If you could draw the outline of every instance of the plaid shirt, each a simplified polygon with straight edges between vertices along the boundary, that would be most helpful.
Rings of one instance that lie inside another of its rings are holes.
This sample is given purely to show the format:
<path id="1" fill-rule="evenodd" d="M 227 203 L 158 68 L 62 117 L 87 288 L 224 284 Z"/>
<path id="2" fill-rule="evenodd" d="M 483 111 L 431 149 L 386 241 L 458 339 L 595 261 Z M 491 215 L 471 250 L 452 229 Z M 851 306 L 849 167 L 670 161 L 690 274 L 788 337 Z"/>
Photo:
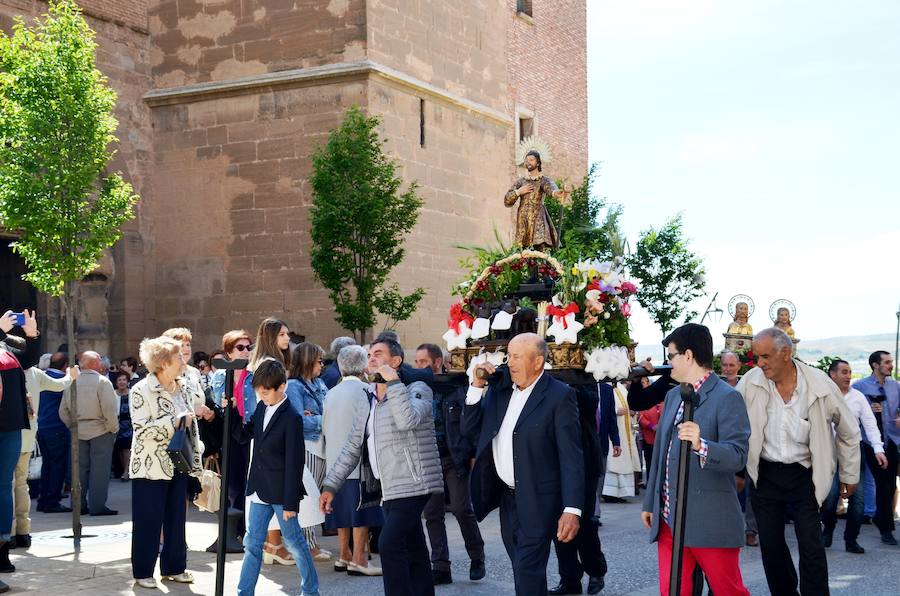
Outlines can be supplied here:
<path id="1" fill-rule="evenodd" d="M 669 519 L 670 509 L 669 467 L 668 463 L 672 446 L 678 438 L 674 432 L 669 444 L 664 462 L 665 468 L 665 475 L 662 491 L 662 515 L 664 520 L 668 523 Z M 705 466 L 708 453 L 708 445 L 705 439 L 701 439 L 701 445 L 699 450 L 693 451 L 699 455 L 701 468 Z M 684 401 L 681 401 L 675 417 L 674 424 L 676 428 L 682 421 L 684 410 Z M 710 370 L 698 381 L 692 384 L 695 391 L 699 391 L 700 388 L 712 374 Z"/>

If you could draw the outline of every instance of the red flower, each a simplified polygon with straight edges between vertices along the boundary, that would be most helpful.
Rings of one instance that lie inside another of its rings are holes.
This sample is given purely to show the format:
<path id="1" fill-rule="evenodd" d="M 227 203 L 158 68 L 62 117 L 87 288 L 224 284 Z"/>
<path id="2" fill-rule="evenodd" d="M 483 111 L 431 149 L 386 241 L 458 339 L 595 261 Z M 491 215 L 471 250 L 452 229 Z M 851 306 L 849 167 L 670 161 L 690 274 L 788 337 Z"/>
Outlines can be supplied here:
<path id="1" fill-rule="evenodd" d="M 489 269 L 489 272 L 494 275 L 498 275 L 502 273 L 502 268 L 499 266 L 495 264 L 496 265 L 491 265 Z"/>
<path id="2" fill-rule="evenodd" d="M 609 295 L 605 293 L 601 293 L 598 298 L 599 303 L 608 303 L 610 299 Z"/>
<path id="3" fill-rule="evenodd" d="M 632 283 L 627 281 L 622 284 L 620 289 L 623 294 L 627 295 L 631 295 L 637 293 L 637 287 Z"/>

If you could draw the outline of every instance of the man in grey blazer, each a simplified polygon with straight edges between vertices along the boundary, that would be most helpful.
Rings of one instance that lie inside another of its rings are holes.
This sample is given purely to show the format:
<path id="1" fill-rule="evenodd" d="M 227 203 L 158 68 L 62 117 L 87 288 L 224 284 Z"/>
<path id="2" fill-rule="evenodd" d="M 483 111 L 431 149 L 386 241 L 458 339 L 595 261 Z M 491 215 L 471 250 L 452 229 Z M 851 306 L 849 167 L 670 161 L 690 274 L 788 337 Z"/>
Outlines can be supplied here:
<path id="1" fill-rule="evenodd" d="M 683 404 L 678 386 L 669 391 L 659 423 L 647 489 L 644 496 L 642 518 L 644 525 L 651 530 L 651 541 L 657 541 L 660 588 L 661 595 L 668 594 L 673 543 L 670 524 L 677 506 L 686 506 L 684 548 L 681 593 L 691 593 L 693 571 L 698 564 L 708 579 L 712 591 L 717 594 L 750 595 L 743 583 L 739 566 L 739 549 L 744 545 L 744 521 L 733 478 L 746 464 L 750 426 L 748 415 L 741 395 L 712 372 L 712 339 L 708 328 L 695 324 L 687 324 L 673 331 L 662 343 L 667 347 L 673 381 L 692 384 L 699 397 L 692 422 L 683 422 Z M 676 502 L 678 461 L 683 440 L 691 443 L 690 465 L 686 505 Z"/>

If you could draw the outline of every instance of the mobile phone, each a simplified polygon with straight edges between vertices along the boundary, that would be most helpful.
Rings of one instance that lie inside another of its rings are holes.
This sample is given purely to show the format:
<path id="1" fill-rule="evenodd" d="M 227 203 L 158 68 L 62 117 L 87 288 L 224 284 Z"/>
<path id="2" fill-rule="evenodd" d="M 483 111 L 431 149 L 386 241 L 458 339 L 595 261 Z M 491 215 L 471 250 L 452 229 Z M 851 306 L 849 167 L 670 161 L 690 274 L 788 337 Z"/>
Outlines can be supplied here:
<path id="1" fill-rule="evenodd" d="M 17 313 L 13 312 L 15 313 L 10 313 L 15 317 L 15 321 L 14 324 L 21 327 L 24 326 L 25 322 L 25 316 L 24 312 Z"/>

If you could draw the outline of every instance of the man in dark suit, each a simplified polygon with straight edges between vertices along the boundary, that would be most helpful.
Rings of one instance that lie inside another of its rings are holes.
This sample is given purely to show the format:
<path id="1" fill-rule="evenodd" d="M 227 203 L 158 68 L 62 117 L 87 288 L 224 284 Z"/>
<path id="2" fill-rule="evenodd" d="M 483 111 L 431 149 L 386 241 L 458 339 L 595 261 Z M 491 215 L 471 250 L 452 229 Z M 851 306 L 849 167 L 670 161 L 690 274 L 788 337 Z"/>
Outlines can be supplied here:
<path id="1" fill-rule="evenodd" d="M 576 386 L 576 392 L 584 462 L 585 484 L 585 507 L 577 536 L 573 541 L 566 543 L 554 539 L 561 582 L 547 593 L 554 596 L 582 593 L 581 579 L 586 572 L 589 578 L 587 594 L 598 594 L 606 584 L 604 578 L 607 571 L 607 561 L 602 551 L 598 530 L 598 520 L 593 514 L 599 477 L 605 473 L 605 461 L 609 443 L 609 425 L 604 425 L 605 434 L 602 440 L 607 449 L 601 451 L 601 441 L 597 435 L 599 411 L 598 388 L 608 387 L 604 384 Z M 612 428 L 616 429 L 615 440 L 615 449 L 620 451 L 611 390 L 608 412 L 612 412 Z"/>
<path id="2" fill-rule="evenodd" d="M 473 439 L 478 438 L 478 446 L 470 480 L 470 490 L 475 514 L 480 521 L 499 506 L 502 537 L 513 567 L 517 595 L 538 596 L 547 594 L 546 573 L 551 539 L 555 538 L 564 543 L 572 541 L 577 535 L 585 498 L 584 460 L 580 440 L 581 435 L 574 390 L 543 372 L 548 350 L 546 344 L 537 334 L 516 335 L 507 346 L 509 375 L 491 384 L 485 393 L 486 382 L 477 369 L 473 384 L 468 390 L 461 425 L 462 432 Z M 487 363 L 477 366 L 492 376 L 496 371 L 492 365 Z"/>
<path id="3" fill-rule="evenodd" d="M 707 327 L 691 323 L 678 328 L 662 341 L 672 365 L 672 379 L 678 383 L 691 384 L 699 398 L 691 421 L 683 421 L 683 403 L 677 386 L 668 393 L 658 427 L 651 468 L 643 503 L 642 520 L 651 533 L 651 541 L 658 542 L 658 563 L 661 594 L 668 594 L 673 542 L 671 527 L 677 507 L 686 506 L 681 594 L 691 593 L 694 568 L 700 566 L 715 594 L 750 595 L 742 581 L 739 565 L 739 552 L 744 543 L 744 519 L 738 499 L 734 477 L 746 464 L 750 426 L 747 410 L 739 393 L 712 372 L 712 338 Z M 690 442 L 688 489 L 686 504 L 676 502 L 679 457 L 684 441 Z"/>

